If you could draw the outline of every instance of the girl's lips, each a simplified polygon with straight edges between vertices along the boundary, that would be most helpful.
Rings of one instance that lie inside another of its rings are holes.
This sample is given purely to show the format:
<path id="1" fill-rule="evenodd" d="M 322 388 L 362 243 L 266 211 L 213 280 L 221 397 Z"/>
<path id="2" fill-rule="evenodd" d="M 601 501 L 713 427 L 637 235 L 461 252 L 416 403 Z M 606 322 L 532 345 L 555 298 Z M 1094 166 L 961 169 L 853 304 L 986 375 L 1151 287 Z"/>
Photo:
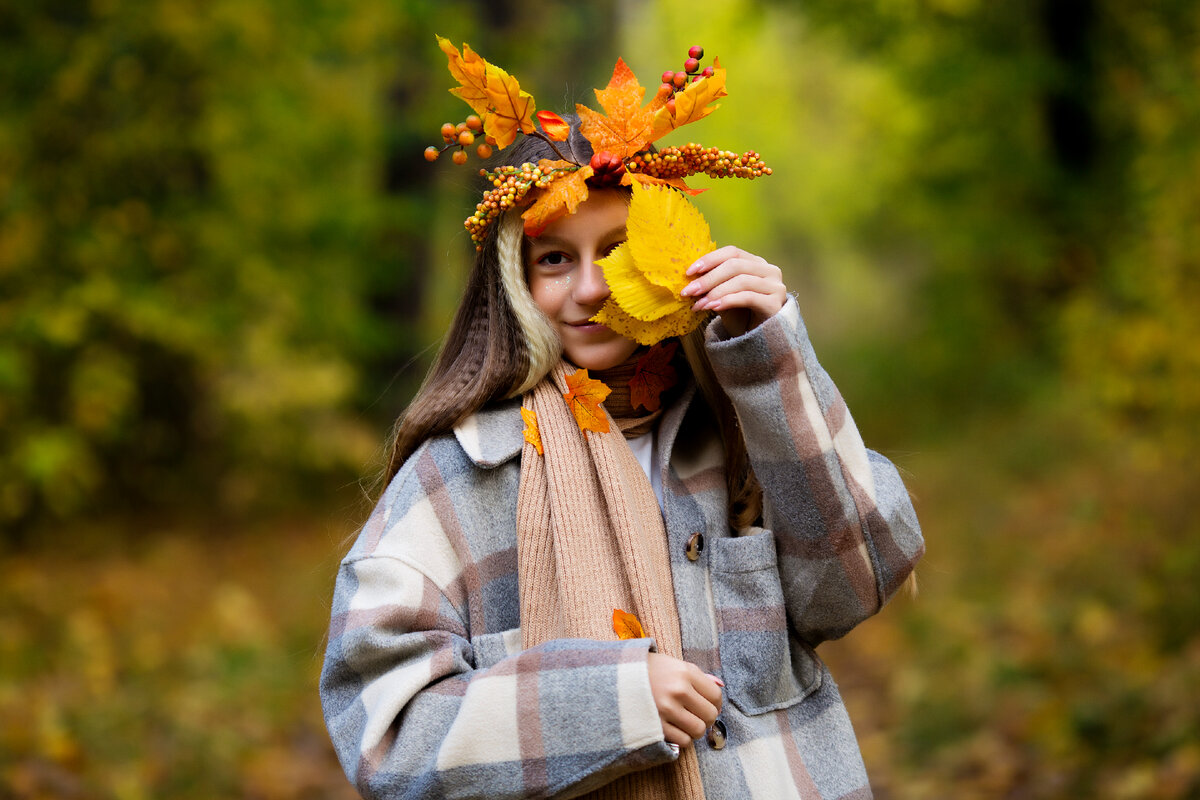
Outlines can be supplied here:
<path id="1" fill-rule="evenodd" d="M 571 328 L 584 333 L 597 333 L 610 330 L 606 326 L 599 323 L 587 321 L 576 323 L 567 323 Z"/>

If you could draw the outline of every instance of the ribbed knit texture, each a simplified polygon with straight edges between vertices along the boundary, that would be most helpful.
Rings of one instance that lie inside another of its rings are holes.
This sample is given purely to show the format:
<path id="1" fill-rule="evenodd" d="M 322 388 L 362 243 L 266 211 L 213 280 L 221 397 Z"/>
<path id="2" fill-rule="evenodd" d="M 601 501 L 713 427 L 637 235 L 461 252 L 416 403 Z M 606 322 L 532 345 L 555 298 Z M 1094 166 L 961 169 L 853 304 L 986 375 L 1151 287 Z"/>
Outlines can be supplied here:
<path id="1" fill-rule="evenodd" d="M 617 607 L 636 615 L 649 635 L 656 640 L 658 652 L 679 658 L 682 654 L 679 618 L 675 603 L 665 527 L 651 484 L 615 423 L 607 434 L 581 431 L 564 400 L 566 374 L 575 368 L 561 363 L 525 397 L 524 405 L 536 412 L 545 456 L 527 444 L 522 454 L 517 519 L 520 614 L 523 645 L 527 648 L 558 638 L 616 639 L 612 626 L 612 610 Z M 676 762 L 627 775 L 591 793 L 587 798 L 701 800 L 704 795 L 694 748 L 686 748 Z"/>

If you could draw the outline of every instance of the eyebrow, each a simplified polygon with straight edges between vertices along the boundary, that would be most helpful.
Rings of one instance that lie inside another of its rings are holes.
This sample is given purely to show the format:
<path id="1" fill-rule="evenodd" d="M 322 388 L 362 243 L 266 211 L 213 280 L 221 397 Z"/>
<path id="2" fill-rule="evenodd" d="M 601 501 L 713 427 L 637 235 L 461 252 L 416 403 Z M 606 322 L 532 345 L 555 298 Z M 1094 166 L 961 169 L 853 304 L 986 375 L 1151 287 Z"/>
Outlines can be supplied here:
<path id="1" fill-rule="evenodd" d="M 531 247 L 550 246 L 563 246 L 571 244 L 566 239 L 555 236 L 541 236 L 539 237 L 526 237 L 528 243 Z M 627 238 L 626 233 L 626 226 L 622 225 L 611 229 L 603 234 L 598 240 L 602 242 L 615 238 Z"/>

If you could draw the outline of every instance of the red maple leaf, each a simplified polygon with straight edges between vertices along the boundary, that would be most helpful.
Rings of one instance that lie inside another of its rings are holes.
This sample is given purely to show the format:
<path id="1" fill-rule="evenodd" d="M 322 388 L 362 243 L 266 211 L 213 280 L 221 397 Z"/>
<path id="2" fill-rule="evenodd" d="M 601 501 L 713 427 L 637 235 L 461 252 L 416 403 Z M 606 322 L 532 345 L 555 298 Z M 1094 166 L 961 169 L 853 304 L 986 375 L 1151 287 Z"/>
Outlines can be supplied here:
<path id="1" fill-rule="evenodd" d="M 660 408 L 661 394 L 675 384 L 677 379 L 676 371 L 671 363 L 679 343 L 673 340 L 656 343 L 636 364 L 634 373 L 629 383 L 631 405 L 636 409 L 639 405 L 652 413 Z"/>

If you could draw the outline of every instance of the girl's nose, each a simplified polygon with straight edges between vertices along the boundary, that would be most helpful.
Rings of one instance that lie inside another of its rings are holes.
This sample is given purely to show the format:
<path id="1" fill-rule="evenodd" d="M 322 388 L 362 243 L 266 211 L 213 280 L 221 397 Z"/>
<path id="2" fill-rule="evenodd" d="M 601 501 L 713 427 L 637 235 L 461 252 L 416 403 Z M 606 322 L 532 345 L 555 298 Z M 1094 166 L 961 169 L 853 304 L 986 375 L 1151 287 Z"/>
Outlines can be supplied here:
<path id="1" fill-rule="evenodd" d="M 578 281 L 575 288 L 575 300 L 578 304 L 586 306 L 593 306 L 601 304 L 611 293 L 604 276 L 602 268 L 592 260 L 588 260 L 581 267 Z"/>

